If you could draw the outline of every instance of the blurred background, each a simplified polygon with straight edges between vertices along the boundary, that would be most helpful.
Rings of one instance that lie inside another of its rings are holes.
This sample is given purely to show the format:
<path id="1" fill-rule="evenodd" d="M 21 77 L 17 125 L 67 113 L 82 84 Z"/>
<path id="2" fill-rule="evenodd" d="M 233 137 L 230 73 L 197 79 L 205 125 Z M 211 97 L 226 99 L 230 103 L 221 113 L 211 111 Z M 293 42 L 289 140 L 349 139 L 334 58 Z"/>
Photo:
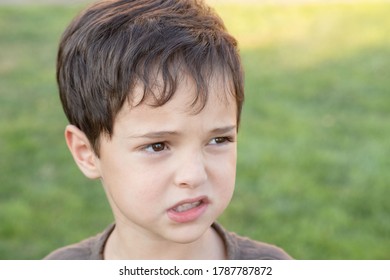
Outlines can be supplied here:
<path id="1" fill-rule="evenodd" d="M 238 39 L 246 75 L 246 97 L 239 136 L 239 155 L 236 193 L 231 204 L 219 221 L 228 229 L 249 237 L 278 245 L 297 259 L 390 259 L 390 30 L 390 1 L 297 1 L 215 0 L 209 2 L 219 13 L 231 33 Z M 55 63 L 58 40 L 68 23 L 90 1 L 30 0 L 0 1 L 0 259 L 40 259 L 56 248 L 73 243 L 102 231 L 113 219 L 99 181 L 88 181 L 76 167 L 66 147 L 63 135 L 64 128 L 67 123 L 59 101 L 55 79 Z"/>

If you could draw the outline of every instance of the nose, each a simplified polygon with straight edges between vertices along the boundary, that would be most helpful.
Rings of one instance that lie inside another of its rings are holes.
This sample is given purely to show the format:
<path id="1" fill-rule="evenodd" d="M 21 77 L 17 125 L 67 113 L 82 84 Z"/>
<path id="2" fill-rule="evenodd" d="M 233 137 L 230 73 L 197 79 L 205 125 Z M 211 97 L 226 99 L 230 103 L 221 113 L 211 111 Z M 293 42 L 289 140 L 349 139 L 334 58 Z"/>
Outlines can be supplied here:
<path id="1" fill-rule="evenodd" d="M 202 154 L 195 153 L 191 153 L 191 155 L 183 155 L 181 159 L 178 162 L 175 174 L 175 185 L 179 187 L 186 188 L 195 188 L 202 185 L 207 181 L 208 177 L 207 171 L 206 169 L 205 160 Z"/>

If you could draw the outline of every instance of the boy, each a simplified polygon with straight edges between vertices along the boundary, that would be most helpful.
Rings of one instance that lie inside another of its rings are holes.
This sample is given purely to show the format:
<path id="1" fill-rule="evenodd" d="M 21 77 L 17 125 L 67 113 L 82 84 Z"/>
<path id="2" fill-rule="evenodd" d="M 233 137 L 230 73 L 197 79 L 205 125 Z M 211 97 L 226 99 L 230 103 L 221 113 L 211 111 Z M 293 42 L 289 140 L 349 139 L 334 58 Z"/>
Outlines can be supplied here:
<path id="1" fill-rule="evenodd" d="M 60 44 L 57 65 L 57 77 L 62 105 L 70 123 L 65 130 L 66 142 L 79 168 L 88 178 L 101 180 L 116 222 L 102 233 L 79 243 L 57 250 L 49 255 L 46 259 L 290 259 L 289 255 L 277 247 L 243 238 L 227 231 L 215 221 L 228 205 L 234 191 L 236 163 L 236 141 L 241 109 L 244 97 L 242 70 L 235 39 L 228 34 L 220 18 L 199 0 L 115 0 L 100 2 L 90 7 L 75 19 L 65 31 Z"/>

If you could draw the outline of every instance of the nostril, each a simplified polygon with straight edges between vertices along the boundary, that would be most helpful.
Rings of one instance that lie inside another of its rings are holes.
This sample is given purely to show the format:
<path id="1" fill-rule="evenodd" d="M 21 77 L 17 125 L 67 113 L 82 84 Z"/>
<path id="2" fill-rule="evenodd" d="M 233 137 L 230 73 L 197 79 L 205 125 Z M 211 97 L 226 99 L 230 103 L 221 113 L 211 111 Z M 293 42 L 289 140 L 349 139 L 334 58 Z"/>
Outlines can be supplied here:
<path id="1" fill-rule="evenodd" d="M 208 177 L 207 173 L 202 157 L 197 155 L 195 156 L 183 156 L 183 160 L 179 161 L 175 173 L 175 183 L 177 186 L 191 188 L 195 188 L 205 183 Z"/>

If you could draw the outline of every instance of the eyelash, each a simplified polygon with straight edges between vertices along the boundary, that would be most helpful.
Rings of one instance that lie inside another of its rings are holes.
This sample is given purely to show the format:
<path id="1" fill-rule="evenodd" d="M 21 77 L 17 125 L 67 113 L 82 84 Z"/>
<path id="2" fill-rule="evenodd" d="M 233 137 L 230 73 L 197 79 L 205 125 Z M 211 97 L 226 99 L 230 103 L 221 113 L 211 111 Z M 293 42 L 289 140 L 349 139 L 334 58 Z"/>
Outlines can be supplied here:
<path id="1" fill-rule="evenodd" d="M 153 143 L 145 146 L 144 149 L 146 151 L 152 153 L 157 153 L 161 152 L 166 149 L 167 144 L 163 142 L 155 142 L 157 143 Z M 162 147 L 162 149 L 155 149 L 157 145 L 163 146 Z M 150 149 L 151 147 L 152 151 L 148 151 L 148 149 Z"/>
<path id="2" fill-rule="evenodd" d="M 234 141 L 233 137 L 227 136 L 223 136 L 225 137 L 216 137 L 212 138 L 212 139 L 209 143 L 214 140 L 217 141 L 215 142 L 217 143 L 212 145 L 216 145 L 220 144 L 218 145 L 226 144 L 228 142 L 234 142 Z M 218 143 L 217 139 L 220 140 L 222 140 L 222 142 Z"/>
<path id="3" fill-rule="evenodd" d="M 167 143 L 163 142 L 158 142 L 154 143 L 144 146 L 143 150 L 144 150 L 151 153 L 159 153 L 167 149 Z M 228 143 L 234 142 L 234 141 L 233 137 L 227 136 L 223 136 L 225 137 L 215 137 L 211 139 L 208 143 L 209 144 L 213 141 L 217 142 L 216 143 L 210 145 L 223 145 Z"/>

